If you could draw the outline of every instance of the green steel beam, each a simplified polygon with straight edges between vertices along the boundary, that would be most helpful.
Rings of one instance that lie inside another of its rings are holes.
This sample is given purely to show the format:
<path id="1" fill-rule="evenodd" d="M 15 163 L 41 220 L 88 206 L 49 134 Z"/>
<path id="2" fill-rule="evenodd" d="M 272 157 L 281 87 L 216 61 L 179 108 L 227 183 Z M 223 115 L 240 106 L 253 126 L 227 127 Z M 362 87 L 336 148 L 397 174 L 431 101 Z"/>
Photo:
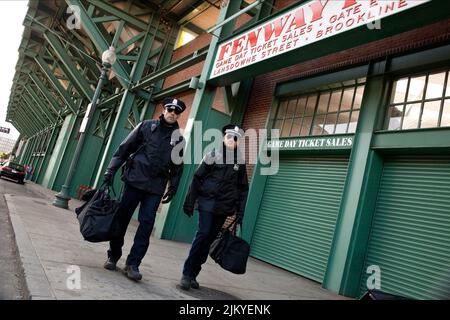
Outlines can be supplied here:
<path id="1" fill-rule="evenodd" d="M 191 79 L 182 82 L 178 84 L 163 90 L 158 91 L 153 94 L 152 95 L 152 101 L 157 101 L 162 99 L 165 97 L 169 96 L 173 96 L 177 94 L 185 91 L 189 89 L 190 89 L 190 85 Z"/>
<path id="2" fill-rule="evenodd" d="M 104 1 L 94 0 L 86 0 L 90 3 L 96 7 L 104 11 L 117 17 L 131 25 L 141 30 L 147 30 L 147 24 L 141 20 L 136 18 L 121 10 L 111 4 Z M 72 0 L 68 0 L 68 4 L 70 1 Z"/>
<path id="3" fill-rule="evenodd" d="M 48 117 L 40 110 L 40 106 L 35 102 L 33 103 L 32 99 L 26 94 L 22 94 L 23 101 L 19 102 L 19 104 L 25 112 L 25 110 L 27 110 L 31 111 L 35 119 L 34 118 L 34 123 L 37 123 L 36 122 L 43 127 L 44 127 L 52 123 Z"/>
<path id="4" fill-rule="evenodd" d="M 120 52 L 132 44 L 139 41 L 143 38 L 145 37 L 145 32 L 142 32 L 131 38 L 127 41 L 123 43 L 119 46 L 116 49 L 117 52 Z"/>
<path id="5" fill-rule="evenodd" d="M 47 64 L 42 58 L 43 57 L 36 56 L 35 59 L 36 62 L 39 66 L 48 79 L 55 89 L 60 95 L 63 100 L 67 105 L 70 110 L 74 113 L 76 113 L 75 106 L 75 105 L 71 98 L 69 94 L 64 88 L 60 82 L 56 77 Z"/>
<path id="6" fill-rule="evenodd" d="M 188 56 L 174 63 L 162 68 L 146 77 L 143 78 L 135 84 L 132 88 L 132 90 L 137 90 L 148 86 L 180 71 L 191 66 L 196 64 L 201 61 L 205 59 L 208 53 L 208 46 L 195 52 L 192 56 Z"/>
<path id="7" fill-rule="evenodd" d="M 83 75 L 80 73 L 72 59 L 65 50 L 60 41 L 55 35 L 49 32 L 44 32 L 43 36 L 48 42 L 53 49 L 60 60 L 65 67 L 69 74 L 65 74 L 68 76 L 70 75 L 71 79 L 76 83 L 82 94 L 86 97 L 91 100 L 93 97 L 93 91 Z"/>
<path id="8" fill-rule="evenodd" d="M 416 152 L 420 149 L 431 149 L 436 150 L 448 148 L 450 147 L 450 131 L 448 127 L 446 128 L 420 129 L 396 132 L 379 132 L 375 133 L 372 143 L 372 149 L 383 151 L 394 150 L 405 152 L 408 150 L 412 150 Z"/>
<path id="9" fill-rule="evenodd" d="M 40 111 L 44 113 L 50 121 L 50 123 L 54 123 L 56 120 L 56 119 L 52 113 L 49 110 L 46 105 L 40 98 L 32 88 L 31 89 L 28 85 L 24 87 L 26 88 L 25 89 L 33 99 L 35 101 L 36 105 L 40 110 Z M 29 104 L 28 106 L 33 109 L 33 104 Z"/>
<path id="10" fill-rule="evenodd" d="M 84 29 L 96 47 L 99 53 L 101 53 L 107 50 L 111 44 L 107 42 L 98 27 L 89 15 L 80 0 L 66 0 L 66 4 L 77 6 L 80 10 L 80 19 Z M 130 77 L 124 66 L 123 66 L 119 60 L 111 67 L 117 76 L 118 80 L 124 88 L 128 88 L 130 81 Z M 102 3 L 99 2 L 98 6 L 102 6 Z M 147 26 L 145 25 L 145 31 Z"/>
<path id="11" fill-rule="evenodd" d="M 26 121 L 26 126 L 30 128 L 33 132 L 33 135 L 37 134 L 41 129 L 37 123 L 36 125 L 35 119 L 32 119 L 23 107 L 20 110 L 18 107 L 17 111 L 25 123 Z"/>
<path id="12" fill-rule="evenodd" d="M 48 89 L 44 84 L 40 78 L 35 74 L 37 73 L 30 73 L 29 75 L 32 80 L 36 85 L 48 102 L 49 107 L 52 109 L 55 114 L 59 117 L 59 113 L 63 108 L 57 101 L 54 96 L 50 93 Z"/>

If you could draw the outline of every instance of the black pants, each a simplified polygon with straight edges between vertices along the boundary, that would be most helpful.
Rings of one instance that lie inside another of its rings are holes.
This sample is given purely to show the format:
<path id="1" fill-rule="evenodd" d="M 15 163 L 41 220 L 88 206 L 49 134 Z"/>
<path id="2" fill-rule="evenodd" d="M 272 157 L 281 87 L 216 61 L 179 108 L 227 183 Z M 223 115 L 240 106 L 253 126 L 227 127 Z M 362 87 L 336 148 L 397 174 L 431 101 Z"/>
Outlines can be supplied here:
<path id="1" fill-rule="evenodd" d="M 140 207 L 138 219 L 139 221 L 139 226 L 134 238 L 134 243 L 127 258 L 126 264 L 139 266 L 149 247 L 150 236 L 153 229 L 157 210 L 162 197 L 161 195 L 150 194 L 126 184 L 125 184 L 122 198 L 120 204 L 120 208 L 118 212 L 118 216 L 121 233 L 119 237 L 111 241 L 110 242 L 110 248 L 108 251 L 108 257 L 110 257 L 116 261 L 119 260 L 122 254 L 122 247 L 124 243 L 124 238 L 128 226 L 133 214 L 139 203 L 140 203 Z"/>
<path id="2" fill-rule="evenodd" d="M 208 257 L 210 246 L 217 236 L 227 217 L 225 216 L 220 216 L 207 212 L 199 212 L 199 223 L 198 230 L 193 241 L 187 260 L 185 262 L 183 270 L 183 275 L 192 278 L 196 278 L 201 269 L 201 265 L 205 263 Z"/>

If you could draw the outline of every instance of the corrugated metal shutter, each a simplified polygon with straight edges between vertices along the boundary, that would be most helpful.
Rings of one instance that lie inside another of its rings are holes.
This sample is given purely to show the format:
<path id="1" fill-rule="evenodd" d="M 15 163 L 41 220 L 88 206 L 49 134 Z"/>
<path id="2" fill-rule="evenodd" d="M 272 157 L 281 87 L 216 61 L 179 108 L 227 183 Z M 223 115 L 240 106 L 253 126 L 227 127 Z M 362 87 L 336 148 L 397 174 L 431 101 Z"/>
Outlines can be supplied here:
<path id="1" fill-rule="evenodd" d="M 444 159 L 416 158 L 412 159 L 402 158 L 393 158 L 385 162 L 372 228 L 361 285 L 361 293 L 366 291 L 367 267 L 371 265 L 378 265 L 381 270 L 381 290 L 395 294 L 417 299 L 436 299 L 449 298 L 450 263 L 450 159 Z"/>
<path id="2" fill-rule="evenodd" d="M 257 258 L 319 282 L 323 280 L 340 204 L 344 184 L 346 177 L 348 162 L 347 158 L 290 158 L 280 159 L 280 168 L 278 174 L 268 177 L 251 245 L 251 255 Z"/>

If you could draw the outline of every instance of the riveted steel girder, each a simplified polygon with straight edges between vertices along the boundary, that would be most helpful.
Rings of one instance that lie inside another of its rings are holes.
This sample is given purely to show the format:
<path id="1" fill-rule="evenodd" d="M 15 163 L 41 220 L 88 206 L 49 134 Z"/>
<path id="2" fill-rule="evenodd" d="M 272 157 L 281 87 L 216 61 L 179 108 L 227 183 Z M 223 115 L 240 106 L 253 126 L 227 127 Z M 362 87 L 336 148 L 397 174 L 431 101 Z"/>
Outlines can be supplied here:
<path id="1" fill-rule="evenodd" d="M 55 52 L 59 59 L 65 67 L 66 71 L 68 72 L 67 76 L 70 76 L 71 80 L 76 84 L 78 89 L 80 89 L 82 94 L 86 97 L 91 100 L 93 97 L 93 91 L 90 86 L 85 77 L 81 74 L 77 68 L 75 63 L 66 51 L 58 38 L 53 34 L 45 31 L 43 35 Z"/>
<path id="2" fill-rule="evenodd" d="M 36 85 L 43 95 L 47 100 L 49 102 L 49 106 L 58 117 L 59 115 L 60 110 L 61 112 L 62 107 L 57 101 L 53 95 L 49 92 L 47 87 L 44 84 L 40 78 L 34 73 L 30 73 L 29 75 L 32 80 Z"/>
<path id="3" fill-rule="evenodd" d="M 32 88 L 28 86 L 25 86 L 25 89 L 33 99 L 38 107 L 39 107 L 40 111 L 45 114 L 50 121 L 50 123 L 52 123 L 56 121 L 56 119 L 52 113 L 49 110 L 46 105 Z M 33 107 L 33 105 L 31 102 L 30 107 Z"/>
<path id="4" fill-rule="evenodd" d="M 64 88 L 60 82 L 56 77 L 42 57 L 37 56 L 35 59 L 36 62 L 39 66 L 48 79 L 55 89 L 60 95 L 69 108 L 73 113 L 76 113 L 75 105 L 71 98 L 69 94 Z"/>
<path id="5" fill-rule="evenodd" d="M 80 9 L 80 17 L 81 23 L 96 47 L 99 53 L 101 53 L 107 50 L 111 44 L 106 41 L 106 40 L 95 23 L 89 15 L 80 0 L 66 0 L 66 4 L 76 6 Z M 113 71 L 114 71 L 118 78 L 118 80 L 124 88 L 127 88 L 130 82 L 129 79 L 129 75 L 125 68 L 120 61 L 116 61 L 112 66 Z M 144 30 L 145 30 L 147 26 L 144 22 L 145 27 Z M 99 5 L 103 4 L 99 2 Z"/>

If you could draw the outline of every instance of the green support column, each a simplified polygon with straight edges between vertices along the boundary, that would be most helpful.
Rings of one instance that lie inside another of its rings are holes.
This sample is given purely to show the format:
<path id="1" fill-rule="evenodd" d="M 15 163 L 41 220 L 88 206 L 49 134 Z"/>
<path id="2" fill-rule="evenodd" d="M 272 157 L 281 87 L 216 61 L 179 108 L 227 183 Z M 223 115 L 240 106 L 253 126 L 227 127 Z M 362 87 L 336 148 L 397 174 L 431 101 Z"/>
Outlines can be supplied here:
<path id="1" fill-rule="evenodd" d="M 216 91 L 216 87 L 212 87 L 205 85 L 213 64 L 213 60 L 217 49 L 218 39 L 231 35 L 233 30 L 234 22 L 230 23 L 214 31 L 214 35 L 212 38 L 199 82 L 203 86 L 197 90 L 193 101 L 185 130 L 190 135 L 185 137 L 186 141 L 186 150 L 192 150 L 190 162 L 185 164 L 182 178 L 181 178 L 177 194 L 169 205 L 165 205 L 157 218 L 156 231 L 156 236 L 165 239 L 172 239 L 174 234 L 177 222 L 182 223 L 192 224 L 182 212 L 182 206 L 186 193 L 194 172 L 198 165 L 193 162 L 197 158 L 194 153 L 193 144 L 196 138 L 201 139 L 201 133 L 193 132 L 193 125 L 194 121 L 202 121 L 203 125 L 207 124 L 212 105 Z M 220 23 L 233 14 L 240 10 L 241 1 L 229 1 L 227 5 L 221 9 L 216 23 Z M 192 239 L 182 239 L 188 241 Z"/>
<path id="2" fill-rule="evenodd" d="M 44 156 L 40 165 L 38 175 L 36 179 L 37 184 L 41 184 L 47 169 L 48 163 L 50 159 L 52 152 L 56 142 L 58 130 L 58 126 L 53 126 L 52 130 L 51 128 L 50 136 L 45 146 L 44 152 Z"/>
<path id="3" fill-rule="evenodd" d="M 44 177 L 42 181 L 42 185 L 47 188 L 53 189 L 55 186 L 55 181 L 59 171 L 66 151 L 70 141 L 70 137 L 72 137 L 74 132 L 77 118 L 76 114 L 70 113 L 72 114 L 67 115 L 56 138 L 56 143 L 48 163 L 46 171 Z M 81 105 L 81 102 L 78 103 Z"/>
<path id="4" fill-rule="evenodd" d="M 32 159 L 33 173 L 31 181 L 36 182 L 36 179 L 38 174 L 39 168 L 41 161 L 41 153 L 42 147 L 45 142 L 46 138 L 46 132 L 44 131 L 40 133 L 39 133 L 37 137 L 37 145 L 36 143 L 34 158 Z"/>
<path id="5" fill-rule="evenodd" d="M 334 292 L 350 296 L 356 296 L 360 279 L 369 232 L 376 200 L 378 184 L 382 169 L 382 158 L 370 149 L 374 130 L 379 128 L 383 112 L 383 99 L 385 92 L 385 78 L 381 76 L 368 77 L 365 89 L 361 110 L 350 157 L 347 178 L 343 193 L 333 241 L 328 262 L 327 270 L 324 278 L 323 287 Z M 384 64 L 374 65 L 384 71 Z M 373 72 L 374 66 L 370 68 Z"/>
<path id="6" fill-rule="evenodd" d="M 29 138 L 27 138 L 26 142 L 25 140 L 20 154 L 18 158 L 18 162 L 22 164 L 26 164 L 22 161 L 24 160 L 24 155 L 26 154 L 28 147 Z"/>

